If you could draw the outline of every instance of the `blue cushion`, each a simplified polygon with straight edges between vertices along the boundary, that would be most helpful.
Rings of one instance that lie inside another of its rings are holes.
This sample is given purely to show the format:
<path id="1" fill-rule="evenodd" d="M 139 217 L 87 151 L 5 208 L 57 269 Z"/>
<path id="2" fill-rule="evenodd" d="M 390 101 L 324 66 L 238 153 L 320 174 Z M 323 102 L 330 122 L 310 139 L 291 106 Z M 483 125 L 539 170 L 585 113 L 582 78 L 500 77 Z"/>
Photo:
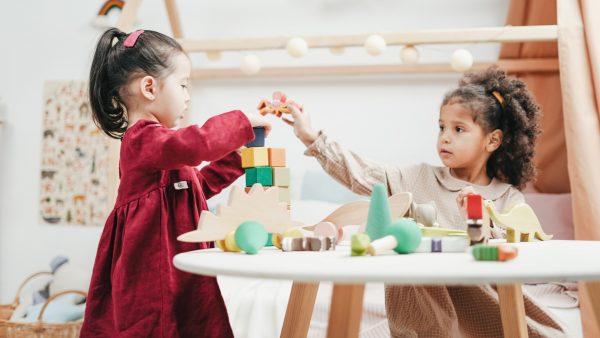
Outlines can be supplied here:
<path id="1" fill-rule="evenodd" d="M 74 304 L 79 294 L 67 294 L 54 299 L 45 310 L 42 320 L 45 322 L 62 323 L 79 320 L 83 317 L 85 309 L 85 304 Z M 44 303 L 42 303 L 31 306 L 27 311 L 24 321 L 29 322 L 33 322 L 37 321 L 38 316 Z"/>

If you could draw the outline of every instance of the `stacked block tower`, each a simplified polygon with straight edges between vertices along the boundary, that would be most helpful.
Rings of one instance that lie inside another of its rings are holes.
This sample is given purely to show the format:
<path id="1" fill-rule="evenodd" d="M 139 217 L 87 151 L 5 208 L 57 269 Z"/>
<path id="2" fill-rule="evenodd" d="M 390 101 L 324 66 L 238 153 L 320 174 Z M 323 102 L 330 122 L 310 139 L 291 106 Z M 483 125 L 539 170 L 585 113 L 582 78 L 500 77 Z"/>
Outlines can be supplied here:
<path id="1" fill-rule="evenodd" d="M 279 188 L 279 202 L 286 202 L 289 210 L 291 206 L 291 199 L 289 187 L 290 185 L 290 170 L 286 167 L 285 148 L 271 148 L 265 147 L 265 133 L 264 128 L 254 128 L 255 138 L 253 142 L 247 144 L 245 149 L 242 149 L 241 155 L 242 159 L 242 166 L 245 170 L 246 186 L 246 193 L 256 183 L 260 184 L 265 188 L 276 186 Z"/>

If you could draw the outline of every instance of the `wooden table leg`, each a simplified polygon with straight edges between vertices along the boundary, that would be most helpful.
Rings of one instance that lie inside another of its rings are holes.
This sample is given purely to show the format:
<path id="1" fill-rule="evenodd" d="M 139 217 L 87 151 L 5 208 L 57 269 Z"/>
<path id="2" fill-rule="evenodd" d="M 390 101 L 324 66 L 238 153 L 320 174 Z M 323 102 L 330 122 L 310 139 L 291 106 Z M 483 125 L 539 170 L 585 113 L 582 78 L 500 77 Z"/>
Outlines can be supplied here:
<path id="1" fill-rule="evenodd" d="M 587 295 L 589 299 L 590 307 L 592 307 L 593 312 L 596 323 L 597 328 L 600 329 L 600 281 L 590 281 L 588 282 L 584 282 L 585 287 L 587 292 Z"/>
<path id="2" fill-rule="evenodd" d="M 358 337 L 362 313 L 363 298 L 365 285 L 361 284 L 356 285 L 334 284 L 331 304 L 327 334 L 327 338 L 353 338 Z"/>
<path id="3" fill-rule="evenodd" d="M 523 297 L 521 284 L 507 284 L 503 285 L 497 285 L 502 323 L 503 325 L 504 337 L 528 337 Z"/>
<path id="4" fill-rule="evenodd" d="M 293 282 L 287 307 L 282 330 L 280 337 L 285 338 L 306 338 L 308 332 L 314 306 L 318 290 L 319 284 L 317 283 L 305 283 Z"/>

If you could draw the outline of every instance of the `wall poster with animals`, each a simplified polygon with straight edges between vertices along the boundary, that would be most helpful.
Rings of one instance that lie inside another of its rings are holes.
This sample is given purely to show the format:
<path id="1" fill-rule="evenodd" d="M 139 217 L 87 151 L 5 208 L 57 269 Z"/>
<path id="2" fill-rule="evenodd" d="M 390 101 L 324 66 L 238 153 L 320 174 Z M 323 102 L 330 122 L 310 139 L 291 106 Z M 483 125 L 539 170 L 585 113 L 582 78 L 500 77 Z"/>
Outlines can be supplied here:
<path id="1" fill-rule="evenodd" d="M 47 82 L 44 87 L 43 126 L 41 165 L 40 213 L 42 223 L 47 224 L 89 225 L 94 226 L 103 225 L 107 215 L 108 191 L 107 184 L 108 176 L 107 172 L 109 139 L 94 124 L 91 117 L 91 111 L 87 96 L 87 84 L 83 82 Z"/>

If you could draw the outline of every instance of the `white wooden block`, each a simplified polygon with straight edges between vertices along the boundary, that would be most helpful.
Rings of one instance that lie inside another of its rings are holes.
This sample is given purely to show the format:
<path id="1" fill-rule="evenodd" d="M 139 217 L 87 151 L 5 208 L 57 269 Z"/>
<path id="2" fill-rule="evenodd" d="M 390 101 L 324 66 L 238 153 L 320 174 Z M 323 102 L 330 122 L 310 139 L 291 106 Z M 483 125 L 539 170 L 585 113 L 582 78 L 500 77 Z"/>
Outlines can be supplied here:
<path id="1" fill-rule="evenodd" d="M 284 202 L 289 204 L 291 201 L 291 196 L 289 187 L 278 187 L 279 189 L 279 202 Z"/>
<path id="2" fill-rule="evenodd" d="M 421 243 L 414 252 L 442 252 L 446 253 L 451 252 L 466 252 L 470 245 L 470 241 L 469 237 L 465 236 L 446 236 L 442 237 L 422 237 Z"/>
<path id="3" fill-rule="evenodd" d="M 286 167 L 274 167 L 272 168 L 273 172 L 273 184 L 274 186 L 283 187 L 289 187 L 290 183 L 290 169 Z"/>

